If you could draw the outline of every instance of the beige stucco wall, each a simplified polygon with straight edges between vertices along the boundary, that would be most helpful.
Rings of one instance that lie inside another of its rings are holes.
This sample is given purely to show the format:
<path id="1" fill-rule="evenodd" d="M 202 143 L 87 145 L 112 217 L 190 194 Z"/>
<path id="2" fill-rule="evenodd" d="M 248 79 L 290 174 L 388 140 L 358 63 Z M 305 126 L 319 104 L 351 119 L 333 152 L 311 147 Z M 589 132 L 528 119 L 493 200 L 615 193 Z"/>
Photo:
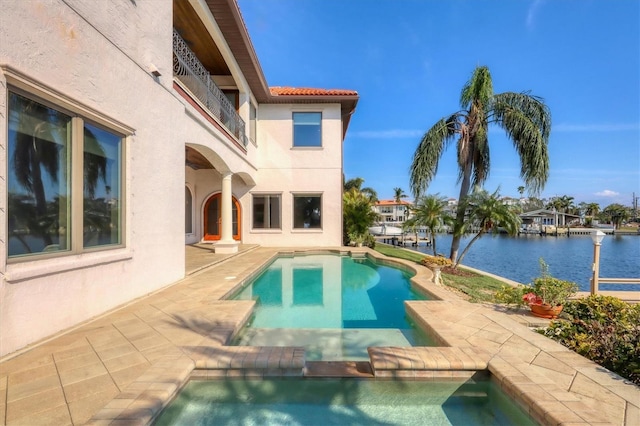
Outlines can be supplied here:
<path id="1" fill-rule="evenodd" d="M 241 199 L 244 205 L 251 206 L 251 193 L 280 193 L 282 198 L 282 230 L 269 230 L 251 229 L 251 214 L 247 214 L 243 217 L 244 241 L 269 246 L 309 246 L 318 245 L 334 246 L 342 244 L 342 148 L 340 104 L 307 104 L 303 105 L 260 105 L 258 127 L 259 146 L 257 184 Z M 292 115 L 293 111 L 305 111 L 322 112 L 322 148 L 292 148 L 293 132 Z M 322 194 L 322 229 L 294 230 L 292 221 L 293 207 L 293 193 L 305 193 Z"/>
<path id="2" fill-rule="evenodd" d="M 340 110 L 339 104 L 305 105 L 258 105 L 258 145 L 248 144 L 246 153 L 223 136 L 174 90 L 172 74 L 172 2 L 166 1 L 31 0 L 3 2 L 0 17 L 0 140 L 3 149 L 0 160 L 0 258 L 0 356 L 12 353 L 23 347 L 177 281 L 184 276 L 184 244 L 202 239 L 202 212 L 207 198 L 221 190 L 221 172 L 233 172 L 232 192 L 242 205 L 242 242 L 274 246 L 341 245 L 341 196 L 342 156 Z M 68 104 L 129 131 L 125 141 L 125 244 L 122 248 L 49 258 L 6 260 L 7 206 L 7 89 L 17 83 L 36 95 L 44 94 L 57 105 Z M 251 230 L 251 192 L 282 192 L 283 229 L 277 232 Z M 292 149 L 292 110 L 323 111 L 323 149 Z M 294 192 L 323 193 L 323 230 L 292 230 L 292 196 Z M 225 44 L 221 46 L 241 91 L 241 115 L 249 124 L 249 91 Z M 195 147 L 212 161 L 217 171 L 185 168 L 185 145 Z M 184 197 L 185 183 L 194 193 L 194 233 L 185 237 L 184 218 Z M 149 74 L 153 67 L 162 74 L 157 78 Z M 215 23 L 209 23 L 215 33 Z"/>

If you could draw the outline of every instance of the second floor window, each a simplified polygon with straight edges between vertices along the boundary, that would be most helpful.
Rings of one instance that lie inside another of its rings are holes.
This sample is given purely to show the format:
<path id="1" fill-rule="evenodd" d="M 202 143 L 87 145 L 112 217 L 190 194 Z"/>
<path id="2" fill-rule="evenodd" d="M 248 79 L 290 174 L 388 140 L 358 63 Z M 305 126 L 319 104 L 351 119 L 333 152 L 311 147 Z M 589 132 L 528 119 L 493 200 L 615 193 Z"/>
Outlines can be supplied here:
<path id="1" fill-rule="evenodd" d="M 293 147 L 322 147 L 322 135 L 321 128 L 322 114 L 319 112 L 293 112 Z"/>

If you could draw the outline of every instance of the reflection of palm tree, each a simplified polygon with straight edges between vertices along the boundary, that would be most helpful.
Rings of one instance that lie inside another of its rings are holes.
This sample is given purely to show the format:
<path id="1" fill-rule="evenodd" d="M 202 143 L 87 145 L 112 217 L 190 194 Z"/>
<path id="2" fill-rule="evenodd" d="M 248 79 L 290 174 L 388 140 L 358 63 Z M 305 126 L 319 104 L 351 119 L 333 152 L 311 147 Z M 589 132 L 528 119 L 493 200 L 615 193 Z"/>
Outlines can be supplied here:
<path id="1" fill-rule="evenodd" d="M 102 146 L 91 130 L 85 127 L 84 132 L 84 191 L 92 200 L 95 196 L 95 191 L 99 177 L 106 184 L 106 176 L 107 160 Z"/>
<path id="2" fill-rule="evenodd" d="M 68 124 L 72 121 L 70 117 L 35 101 L 11 93 L 10 98 L 10 132 L 13 136 L 13 153 L 10 166 L 19 189 L 9 188 L 9 232 L 31 253 L 31 248 L 17 230 L 23 230 L 42 239 L 45 246 L 53 244 L 52 236 L 60 232 L 60 228 L 67 228 L 67 198 L 68 183 L 58 192 L 47 197 L 45 181 L 57 185 L 61 171 L 65 182 L 69 179 L 66 163 L 68 156 Z M 93 199 L 98 179 L 106 180 L 106 157 L 101 145 L 93 133 L 85 127 L 84 138 L 84 184 L 86 193 Z"/>
<path id="3" fill-rule="evenodd" d="M 51 226 L 50 220 L 46 220 L 47 210 L 47 202 L 42 171 L 46 172 L 47 178 L 53 183 L 57 183 L 60 165 L 59 161 L 61 153 L 66 149 L 66 145 L 57 144 L 56 141 L 67 142 L 66 125 L 70 118 L 34 101 L 14 95 L 10 95 L 10 111 L 19 111 L 15 126 L 15 147 L 13 152 L 12 165 L 17 183 L 29 194 L 33 196 L 34 203 L 26 197 L 22 197 L 17 194 L 10 194 L 11 199 L 10 215 L 14 217 L 16 226 L 25 227 L 43 239 L 45 245 L 53 244 L 48 230 Z"/>
<path id="4" fill-rule="evenodd" d="M 46 210 L 46 198 L 41 169 L 45 170 L 53 183 L 58 183 L 59 161 L 60 151 L 64 149 L 64 145 L 59 145 L 53 142 L 57 139 L 66 140 L 66 127 L 63 127 L 62 117 L 54 111 L 34 101 L 19 97 L 14 95 L 10 97 L 10 110 L 21 111 L 16 136 L 15 149 L 13 157 L 14 170 L 17 181 L 35 198 L 37 214 L 43 215 Z"/>

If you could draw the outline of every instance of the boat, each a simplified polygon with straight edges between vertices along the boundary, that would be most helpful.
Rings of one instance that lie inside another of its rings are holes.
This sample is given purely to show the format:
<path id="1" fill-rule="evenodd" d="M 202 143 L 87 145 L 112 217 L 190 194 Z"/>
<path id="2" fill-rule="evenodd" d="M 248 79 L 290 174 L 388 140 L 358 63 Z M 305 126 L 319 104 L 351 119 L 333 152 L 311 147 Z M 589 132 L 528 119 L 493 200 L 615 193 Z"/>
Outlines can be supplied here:
<path id="1" fill-rule="evenodd" d="M 368 229 L 370 234 L 376 236 L 399 236 L 403 235 L 403 231 L 401 228 L 390 226 L 384 225 L 369 227 Z"/>

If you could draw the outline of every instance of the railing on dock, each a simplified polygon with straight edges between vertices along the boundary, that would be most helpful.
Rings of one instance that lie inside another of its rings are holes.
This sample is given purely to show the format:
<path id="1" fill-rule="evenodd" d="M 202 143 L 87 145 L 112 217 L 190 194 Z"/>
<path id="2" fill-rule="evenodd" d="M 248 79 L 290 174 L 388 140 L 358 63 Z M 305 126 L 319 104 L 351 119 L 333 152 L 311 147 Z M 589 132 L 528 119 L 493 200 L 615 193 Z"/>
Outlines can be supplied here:
<path id="1" fill-rule="evenodd" d="M 600 291 L 599 288 L 599 284 L 603 283 L 604 284 L 640 284 L 640 278 L 636 279 L 637 278 L 604 278 L 596 277 L 595 279 L 591 278 L 591 295 L 596 294 Z"/>

